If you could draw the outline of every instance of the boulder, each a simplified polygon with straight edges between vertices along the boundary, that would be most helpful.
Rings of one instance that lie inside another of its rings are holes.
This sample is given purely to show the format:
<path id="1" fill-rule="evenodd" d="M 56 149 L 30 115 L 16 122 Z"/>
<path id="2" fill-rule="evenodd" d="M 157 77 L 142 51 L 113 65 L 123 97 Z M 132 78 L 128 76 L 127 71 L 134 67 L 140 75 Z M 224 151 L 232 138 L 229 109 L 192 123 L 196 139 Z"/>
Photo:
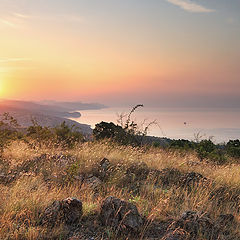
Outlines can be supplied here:
<path id="1" fill-rule="evenodd" d="M 134 176 L 134 181 L 139 181 L 146 180 L 150 171 L 146 163 L 144 162 L 140 162 L 138 163 L 133 164 L 127 169 L 126 174 L 127 175 L 131 176 L 130 175 Z"/>
<path id="2" fill-rule="evenodd" d="M 219 206 L 225 202 L 231 202 L 232 206 L 236 207 L 238 210 L 239 212 L 240 210 L 240 190 L 236 188 L 230 188 L 226 186 L 220 186 L 220 187 L 213 189 L 213 190 L 210 195 L 210 200 L 215 201 L 216 201 Z"/>
<path id="3" fill-rule="evenodd" d="M 158 170 L 154 170 L 150 171 L 149 176 L 151 176 L 153 180 L 155 183 L 156 187 L 160 185 L 161 186 L 165 187 L 178 186 L 184 188 L 190 188 L 195 185 L 203 184 L 207 186 L 211 183 L 211 181 L 199 173 L 193 172 L 185 173 L 181 172 L 177 169 L 173 168 L 164 168 L 166 169 Z"/>
<path id="4" fill-rule="evenodd" d="M 170 231 L 162 238 L 160 239 L 167 240 L 190 240 L 188 234 L 181 230 L 182 229 L 177 229 L 179 230 Z"/>
<path id="5" fill-rule="evenodd" d="M 51 205 L 46 208 L 40 218 L 40 223 L 43 225 L 47 225 L 53 227 L 62 223 L 63 223 L 67 225 L 77 224 L 81 218 L 82 214 L 82 202 L 79 200 L 75 198 L 70 197 L 61 201 L 54 201 Z"/>
<path id="6" fill-rule="evenodd" d="M 185 174 L 180 178 L 180 185 L 183 187 L 189 187 L 200 184 L 201 183 L 205 183 L 209 182 L 208 179 L 199 173 L 194 172 L 190 172 Z"/>
<path id="7" fill-rule="evenodd" d="M 12 182 L 16 179 L 16 174 L 13 172 L 14 173 L 10 172 L 9 174 L 4 173 L 0 173 L 0 184 L 8 184 Z"/>
<path id="8" fill-rule="evenodd" d="M 75 157 L 68 155 L 60 153 L 60 154 L 53 155 L 49 157 L 51 159 L 49 160 L 54 160 L 55 165 L 59 166 L 60 167 L 65 167 L 69 165 L 69 164 L 73 164 L 77 159 Z"/>
<path id="9" fill-rule="evenodd" d="M 214 225 L 208 214 L 202 212 L 192 211 L 187 211 L 183 213 L 179 220 L 177 220 L 173 226 L 173 229 L 182 229 L 190 234 L 191 238 L 189 239 L 194 239 L 196 238 L 199 231 L 203 232 L 210 237 L 213 237 L 214 229 L 215 231 Z"/>
<path id="10" fill-rule="evenodd" d="M 110 162 L 107 158 L 103 158 L 100 162 L 100 167 L 103 172 L 105 171 L 106 172 L 110 166 Z"/>
<path id="11" fill-rule="evenodd" d="M 219 215 L 216 221 L 216 228 L 218 233 L 226 237 L 228 235 L 230 235 L 231 231 L 230 232 L 231 227 L 236 225 L 235 219 L 233 215 L 231 214 L 222 214 L 220 215 Z"/>
<path id="12" fill-rule="evenodd" d="M 218 216 L 217 223 L 218 224 L 222 226 L 231 225 L 235 220 L 234 216 L 231 214 L 222 214 Z"/>
<path id="13" fill-rule="evenodd" d="M 3 173 L 0 172 L 0 183 L 5 183 L 7 179 L 7 176 Z"/>
<path id="14" fill-rule="evenodd" d="M 73 178 L 81 184 L 82 184 L 84 180 L 84 176 L 81 174 L 77 174 L 79 175 L 74 175 Z"/>
<path id="15" fill-rule="evenodd" d="M 110 226 L 118 230 L 123 230 L 129 232 L 135 233 L 139 232 L 143 222 L 142 218 L 139 213 L 136 206 L 133 204 L 122 200 L 115 197 L 110 196 L 105 199 L 102 204 L 101 209 L 100 215 L 100 219 L 105 226 Z"/>
<path id="16" fill-rule="evenodd" d="M 85 179 L 84 179 L 83 183 L 91 188 L 91 189 L 96 190 L 102 185 L 102 181 L 98 178 L 92 175 L 89 176 Z"/>
<path id="17" fill-rule="evenodd" d="M 182 174 L 178 169 L 172 168 L 164 168 L 166 169 L 159 170 L 155 170 L 151 171 L 151 175 L 156 179 L 155 182 L 156 186 L 159 185 L 163 186 L 164 187 L 169 187 L 175 185 L 179 185 L 179 180 L 182 175 Z"/>
<path id="18" fill-rule="evenodd" d="M 93 175 L 97 177 L 103 181 L 107 179 L 108 178 L 111 171 L 111 169 L 112 171 L 110 162 L 107 158 L 103 158 L 93 169 Z"/>

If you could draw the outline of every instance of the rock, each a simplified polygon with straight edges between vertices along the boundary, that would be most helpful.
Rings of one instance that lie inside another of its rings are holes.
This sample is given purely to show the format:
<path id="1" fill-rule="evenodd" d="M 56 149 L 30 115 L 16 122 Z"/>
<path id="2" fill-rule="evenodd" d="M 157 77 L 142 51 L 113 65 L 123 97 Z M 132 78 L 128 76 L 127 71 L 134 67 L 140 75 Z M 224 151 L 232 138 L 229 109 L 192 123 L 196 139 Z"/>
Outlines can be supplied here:
<path id="1" fill-rule="evenodd" d="M 231 202 L 232 206 L 236 207 L 239 211 L 240 209 L 240 190 L 238 189 L 230 188 L 226 186 L 223 186 L 216 188 L 211 192 L 210 196 L 210 200 L 212 201 L 216 201 L 219 206 L 225 202 Z"/>
<path id="2" fill-rule="evenodd" d="M 50 160 L 54 160 L 55 164 L 60 167 L 65 167 L 69 165 L 70 164 L 74 163 L 76 160 L 76 158 L 72 156 L 68 155 L 67 155 L 60 153 L 61 154 L 57 154 L 50 157 Z"/>
<path id="3" fill-rule="evenodd" d="M 166 234 L 162 239 L 167 240 L 185 240 L 189 239 L 188 235 L 183 231 L 179 229 L 180 230 L 176 229 L 178 230 L 171 231 Z"/>
<path id="4" fill-rule="evenodd" d="M 158 170 L 154 170 L 150 171 L 150 174 L 153 180 L 155 179 L 155 183 L 156 187 L 159 185 L 166 187 L 177 186 L 185 188 L 186 187 L 190 188 L 196 184 L 204 183 L 205 184 L 209 184 L 211 181 L 202 175 L 198 173 L 194 172 L 184 173 L 180 172 L 178 169 L 172 168 L 164 168 L 166 169 Z"/>
<path id="5" fill-rule="evenodd" d="M 84 176 L 80 174 L 81 175 L 77 175 L 73 176 L 74 179 L 78 181 L 82 184 L 84 180 Z"/>
<path id="6" fill-rule="evenodd" d="M 134 164 L 129 167 L 126 172 L 126 175 L 130 175 L 134 176 L 134 181 L 139 181 L 146 180 L 150 171 L 146 163 L 144 162 L 140 162 L 135 164 Z"/>
<path id="7" fill-rule="evenodd" d="M 164 168 L 166 169 L 159 170 L 155 170 L 151 172 L 154 178 L 155 175 L 156 181 L 156 185 L 160 185 L 159 184 L 165 187 L 169 187 L 174 185 L 178 185 L 179 184 L 179 180 L 182 175 L 182 173 L 178 170 L 174 168 Z"/>
<path id="8" fill-rule="evenodd" d="M 129 167 L 119 179 L 117 185 L 117 187 L 127 187 L 129 191 L 133 194 L 138 194 L 140 190 L 140 187 L 144 185 L 147 178 L 148 178 L 149 170 L 148 166 L 143 162 L 138 162 L 140 163 L 133 164 Z"/>
<path id="9" fill-rule="evenodd" d="M 5 183 L 7 179 L 6 175 L 4 173 L 0 173 L 0 183 Z"/>
<path id="10" fill-rule="evenodd" d="M 133 204 L 119 199 L 111 196 L 106 198 L 103 202 L 101 207 L 100 218 L 103 224 L 107 226 L 110 226 L 119 230 L 123 230 L 129 232 L 135 233 L 139 232 L 140 229 L 143 223 L 143 221 L 138 211 L 136 206 Z"/>
<path id="11" fill-rule="evenodd" d="M 54 201 L 51 205 L 47 207 L 40 218 L 40 223 L 43 225 L 47 225 L 53 227 L 58 224 L 63 223 L 67 225 L 77 224 L 79 221 L 82 215 L 82 202 L 79 200 L 75 198 L 68 198 L 61 201 Z"/>
<path id="12" fill-rule="evenodd" d="M 106 158 L 103 158 L 100 162 L 99 166 L 98 167 L 98 175 L 101 180 L 103 180 L 107 178 L 109 174 L 110 165 L 110 161 Z"/>
<path id="13" fill-rule="evenodd" d="M 176 231 L 179 233 L 183 233 L 187 236 L 186 237 L 182 239 L 187 239 L 196 240 L 199 235 L 199 233 L 204 235 L 204 239 L 230 239 L 225 237 L 230 235 L 229 226 L 230 228 L 233 224 L 234 220 L 234 216 L 231 214 L 220 215 L 216 221 L 213 221 L 207 213 L 194 211 L 187 211 L 182 214 L 182 216 L 174 223 L 173 223 L 170 229 L 167 234 L 175 233 Z M 169 238 L 169 239 L 170 240 L 172 240 L 176 238 Z M 182 238 L 177 238 L 176 239 L 177 240 Z M 163 239 L 168 239 L 167 237 Z"/>
<path id="14" fill-rule="evenodd" d="M 109 160 L 107 158 L 103 158 L 93 169 L 92 171 L 93 175 L 97 177 L 101 180 L 104 181 L 108 178 L 110 174 L 112 169 L 111 170 L 111 165 Z"/>
<path id="15" fill-rule="evenodd" d="M 208 179 L 202 175 L 198 173 L 194 172 L 189 172 L 191 173 L 187 173 L 183 175 L 180 179 L 180 185 L 183 187 L 190 187 L 196 184 L 203 183 L 207 183 L 208 181 Z"/>
<path id="16" fill-rule="evenodd" d="M 107 158 L 103 158 L 100 163 L 100 168 L 101 166 L 102 171 L 107 171 L 110 166 L 110 162 Z"/>
<path id="17" fill-rule="evenodd" d="M 224 226 L 229 225 L 233 223 L 235 219 L 233 215 L 231 214 L 221 214 L 223 215 L 219 215 L 217 221 L 218 224 Z"/>
<path id="18" fill-rule="evenodd" d="M 190 234 L 191 238 L 189 239 L 195 239 L 199 231 L 202 232 L 203 232 L 207 235 L 212 237 L 212 235 L 214 231 L 214 225 L 208 214 L 201 212 L 191 211 L 187 211 L 183 213 L 179 220 L 178 219 L 174 225 L 172 230 L 177 229 L 182 229 Z"/>
<path id="19" fill-rule="evenodd" d="M 14 173 L 9 172 L 11 173 L 8 174 L 4 173 L 0 173 L 0 184 L 8 184 L 14 181 L 16 177 L 16 174 Z"/>
<path id="20" fill-rule="evenodd" d="M 92 175 L 91 174 L 88 178 L 84 179 L 83 183 L 87 185 L 94 190 L 96 190 L 102 185 L 102 181 L 98 178 Z"/>

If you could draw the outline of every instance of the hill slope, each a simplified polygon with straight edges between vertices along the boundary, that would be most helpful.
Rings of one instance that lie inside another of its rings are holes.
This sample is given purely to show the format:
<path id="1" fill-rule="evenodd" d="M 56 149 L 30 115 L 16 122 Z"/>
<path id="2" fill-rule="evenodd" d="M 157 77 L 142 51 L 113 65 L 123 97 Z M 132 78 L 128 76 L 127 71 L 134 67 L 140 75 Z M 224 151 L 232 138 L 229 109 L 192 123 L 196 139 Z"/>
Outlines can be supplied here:
<path id="1" fill-rule="evenodd" d="M 92 132 L 90 125 L 78 123 L 78 122 L 69 119 L 66 117 L 79 117 L 81 113 L 76 113 L 68 112 L 69 110 L 68 108 L 59 106 L 43 105 L 37 103 L 22 101 L 4 100 L 0 100 L 0 114 L 7 112 L 17 120 L 21 127 L 25 128 L 31 125 L 33 118 L 39 125 L 43 126 L 54 127 L 60 124 L 65 121 L 67 125 L 71 126 L 75 126 L 79 128 L 84 134 L 91 134 Z"/>

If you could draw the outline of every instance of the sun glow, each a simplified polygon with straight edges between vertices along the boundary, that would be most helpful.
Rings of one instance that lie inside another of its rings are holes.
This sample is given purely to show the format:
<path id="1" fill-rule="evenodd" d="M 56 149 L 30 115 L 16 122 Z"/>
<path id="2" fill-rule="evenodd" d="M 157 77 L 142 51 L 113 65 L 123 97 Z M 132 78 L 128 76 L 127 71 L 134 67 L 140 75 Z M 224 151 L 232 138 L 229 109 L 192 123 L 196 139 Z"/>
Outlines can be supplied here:
<path id="1" fill-rule="evenodd" d="M 3 96 L 4 90 L 4 81 L 5 77 L 3 74 L 2 75 L 0 71 L 0 98 L 4 97 Z"/>
<path id="2" fill-rule="evenodd" d="M 1 75 L 0 76 L 0 93 L 2 93 L 3 85 L 3 81 Z"/>

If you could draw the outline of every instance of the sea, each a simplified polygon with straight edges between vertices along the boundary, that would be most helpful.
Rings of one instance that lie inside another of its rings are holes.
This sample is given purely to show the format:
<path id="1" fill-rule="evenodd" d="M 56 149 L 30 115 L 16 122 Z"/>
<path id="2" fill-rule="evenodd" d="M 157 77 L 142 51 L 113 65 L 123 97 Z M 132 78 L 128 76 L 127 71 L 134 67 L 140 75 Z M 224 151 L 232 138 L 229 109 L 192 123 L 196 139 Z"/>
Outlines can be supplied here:
<path id="1" fill-rule="evenodd" d="M 164 137 L 174 139 L 186 139 L 195 141 L 199 141 L 205 139 L 210 139 L 216 143 L 227 143 L 229 140 L 240 139 L 240 108 L 164 108 L 154 108 L 140 107 L 131 114 L 131 120 L 138 124 L 140 130 L 144 130 L 148 126 L 148 136 Z M 73 120 L 90 125 L 93 129 L 96 124 L 102 121 L 109 122 L 118 123 L 122 116 L 123 124 L 126 120 L 131 108 L 125 107 L 112 107 L 96 110 L 84 110 L 78 111 L 81 113 L 81 117 Z"/>

